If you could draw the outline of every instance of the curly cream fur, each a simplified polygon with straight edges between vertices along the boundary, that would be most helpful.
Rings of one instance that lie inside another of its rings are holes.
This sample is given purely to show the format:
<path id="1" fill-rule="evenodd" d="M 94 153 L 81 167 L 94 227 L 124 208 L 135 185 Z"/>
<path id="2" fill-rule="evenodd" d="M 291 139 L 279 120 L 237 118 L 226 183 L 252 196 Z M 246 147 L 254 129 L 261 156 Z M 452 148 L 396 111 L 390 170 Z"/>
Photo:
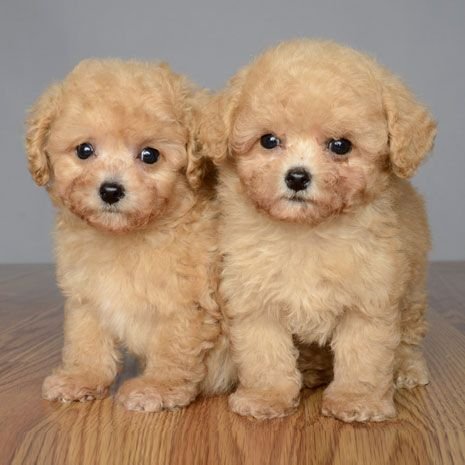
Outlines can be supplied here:
<path id="1" fill-rule="evenodd" d="M 299 40 L 281 44 L 263 54 L 231 80 L 227 88 L 212 98 L 198 131 L 202 149 L 220 168 L 219 194 L 222 210 L 220 249 L 223 259 L 221 293 L 229 323 L 232 353 L 238 367 L 239 387 L 230 397 L 230 406 L 235 412 L 260 418 L 284 416 L 297 407 L 303 376 L 310 376 L 306 384 L 320 384 L 331 374 L 332 355 L 313 354 L 316 345 L 331 346 L 334 357 L 334 378 L 324 394 L 322 413 L 348 421 L 377 421 L 394 416 L 393 387 L 410 387 L 427 382 L 427 371 L 419 345 L 425 333 L 425 278 L 430 241 L 423 201 L 404 177 L 410 177 L 432 146 L 436 126 L 426 110 L 398 79 L 364 54 L 330 42 Z M 290 193 L 283 180 L 287 169 L 302 165 L 312 173 L 311 187 L 306 192 Z M 337 158 L 326 149 L 329 138 L 349 138 L 354 146 L 348 157 Z M 260 146 L 261 135 L 274 132 L 283 141 L 278 148 L 269 151 Z M 296 342 L 308 348 L 302 351 L 298 370 Z M 311 361 L 306 356 L 316 356 L 315 370 Z"/>
<path id="2" fill-rule="evenodd" d="M 205 174 L 193 140 L 200 102 L 204 99 L 184 78 L 175 74 L 165 65 L 109 60 L 85 60 L 65 80 L 49 89 L 33 108 L 29 117 L 26 144 L 31 173 L 39 185 L 45 185 L 57 209 L 55 236 L 58 283 L 66 297 L 64 343 L 62 365 L 42 384 L 45 399 L 67 401 L 95 399 L 105 396 L 120 366 L 120 348 L 125 347 L 140 358 L 143 371 L 139 377 L 126 381 L 117 392 L 117 398 L 127 409 L 152 411 L 186 405 L 194 399 L 206 374 L 205 356 L 219 335 L 218 310 L 215 295 L 217 285 L 216 262 L 217 208 L 210 189 L 201 185 L 201 177 Z M 124 186 L 127 195 L 116 205 L 106 206 L 98 196 L 99 185 L 106 180 L 116 180 Z M 160 150 L 160 158 L 154 165 L 147 165 L 136 157 L 144 146 L 152 146 Z M 96 154 L 87 160 L 79 160 L 74 148 L 82 142 L 92 142 Z"/>

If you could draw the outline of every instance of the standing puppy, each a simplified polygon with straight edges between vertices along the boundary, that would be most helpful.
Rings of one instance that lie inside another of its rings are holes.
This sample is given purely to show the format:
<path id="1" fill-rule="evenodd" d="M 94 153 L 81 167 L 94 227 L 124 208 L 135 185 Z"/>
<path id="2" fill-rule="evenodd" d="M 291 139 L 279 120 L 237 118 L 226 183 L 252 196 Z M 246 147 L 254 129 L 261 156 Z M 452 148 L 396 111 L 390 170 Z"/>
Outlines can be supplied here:
<path id="1" fill-rule="evenodd" d="M 297 406 L 303 378 L 296 364 L 298 353 L 295 344 L 330 344 L 334 355 L 334 379 L 324 393 L 323 413 L 347 421 L 378 421 L 396 415 L 393 400 L 394 386 L 410 388 L 428 382 L 426 366 L 419 346 L 425 333 L 425 277 L 430 239 L 422 200 L 408 181 L 432 147 L 437 127 L 427 111 L 397 78 L 362 53 L 330 42 L 297 40 L 272 48 L 232 78 L 227 88 L 212 100 L 199 131 L 204 151 L 220 168 L 220 200 L 222 204 L 221 251 L 224 258 L 221 289 L 229 319 L 233 354 L 238 366 L 239 388 L 230 398 L 230 407 L 237 413 L 264 419 L 288 414 Z"/>
<path id="2" fill-rule="evenodd" d="M 215 290 L 216 208 L 209 189 L 199 187 L 202 170 L 193 143 L 198 102 L 195 91 L 184 78 L 172 72 L 167 66 L 115 60 L 87 60 L 78 65 L 64 81 L 51 87 L 35 104 L 29 116 L 26 142 L 30 173 L 38 185 L 45 186 L 57 210 L 55 234 L 58 282 L 66 297 L 63 359 L 61 367 L 43 382 L 43 397 L 48 400 L 81 401 L 105 397 L 120 365 L 118 345 L 122 345 L 140 358 L 144 368 L 142 375 L 124 383 L 117 394 L 118 399 L 127 409 L 153 411 L 187 405 L 195 398 L 206 371 L 204 357 L 218 335 L 217 306 L 212 297 Z"/>

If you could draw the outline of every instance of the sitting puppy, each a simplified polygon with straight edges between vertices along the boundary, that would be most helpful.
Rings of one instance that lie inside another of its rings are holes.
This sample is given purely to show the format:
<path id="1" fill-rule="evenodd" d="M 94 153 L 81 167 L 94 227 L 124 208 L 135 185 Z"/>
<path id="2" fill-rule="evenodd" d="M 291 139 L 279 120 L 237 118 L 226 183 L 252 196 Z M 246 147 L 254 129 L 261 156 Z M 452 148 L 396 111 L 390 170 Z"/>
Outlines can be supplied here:
<path id="1" fill-rule="evenodd" d="M 199 186 L 203 168 L 194 149 L 193 138 L 201 96 L 184 78 L 175 74 L 165 65 L 109 60 L 87 60 L 78 65 L 64 81 L 51 87 L 36 103 L 29 116 L 26 142 L 30 173 L 38 185 L 45 186 L 57 210 L 55 234 L 58 283 L 66 296 L 64 344 L 62 366 L 43 383 L 43 397 L 48 400 L 79 401 L 104 398 L 120 366 L 119 343 L 141 359 L 144 374 L 124 382 L 116 397 L 129 410 L 155 411 L 187 405 L 195 398 L 206 371 L 204 356 L 218 336 L 217 305 L 214 301 L 217 210 L 209 188 Z"/>
<path id="2" fill-rule="evenodd" d="M 430 240 L 423 202 L 406 178 L 410 178 L 432 146 L 437 127 L 427 111 L 397 78 L 366 56 L 348 48 L 324 41 L 296 40 L 269 50 L 232 78 L 227 88 L 212 99 L 199 128 L 203 153 L 211 157 L 220 168 L 219 194 L 223 212 L 220 232 L 223 261 L 221 291 L 230 325 L 233 354 L 238 367 L 239 387 L 229 398 L 232 411 L 262 419 L 287 415 L 297 406 L 303 377 L 296 363 L 298 356 L 297 344 L 306 344 L 311 355 L 316 345 L 330 344 L 334 358 L 334 378 L 324 393 L 322 413 L 347 421 L 381 421 L 396 414 L 393 401 L 394 385 L 407 388 L 428 383 L 426 365 L 419 346 L 425 333 L 425 277 Z M 321 362 L 332 359 L 323 353 L 317 356 L 320 374 L 326 372 Z M 311 359 L 300 364 L 311 371 Z M 318 375 L 310 384 L 322 382 Z"/>

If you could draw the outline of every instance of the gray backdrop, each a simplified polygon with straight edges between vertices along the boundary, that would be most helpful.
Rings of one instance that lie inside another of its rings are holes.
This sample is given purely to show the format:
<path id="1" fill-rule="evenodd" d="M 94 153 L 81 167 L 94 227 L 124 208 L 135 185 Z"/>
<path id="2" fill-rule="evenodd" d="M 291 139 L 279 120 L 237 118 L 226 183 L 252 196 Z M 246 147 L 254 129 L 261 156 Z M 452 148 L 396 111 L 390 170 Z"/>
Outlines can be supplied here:
<path id="1" fill-rule="evenodd" d="M 229 76 L 262 49 L 280 40 L 300 36 L 331 38 L 367 51 L 400 75 L 431 108 L 439 123 L 439 133 L 434 153 L 415 179 L 415 184 L 426 197 L 434 239 L 433 259 L 454 260 L 465 259 L 465 155 L 464 151 L 465 107 L 465 0 L 356 0 L 297 1 L 231 0 L 192 0 L 159 2 L 147 0 L 0 0 L 0 116 L 1 138 L 0 191 L 0 262 L 47 262 L 53 260 L 50 232 L 53 219 L 53 211 L 45 192 L 34 185 L 27 172 L 22 140 L 24 112 L 48 84 L 63 77 L 81 58 L 117 56 L 125 58 L 162 59 L 169 61 L 175 70 L 186 73 L 199 84 L 214 89 L 221 87 Z"/>

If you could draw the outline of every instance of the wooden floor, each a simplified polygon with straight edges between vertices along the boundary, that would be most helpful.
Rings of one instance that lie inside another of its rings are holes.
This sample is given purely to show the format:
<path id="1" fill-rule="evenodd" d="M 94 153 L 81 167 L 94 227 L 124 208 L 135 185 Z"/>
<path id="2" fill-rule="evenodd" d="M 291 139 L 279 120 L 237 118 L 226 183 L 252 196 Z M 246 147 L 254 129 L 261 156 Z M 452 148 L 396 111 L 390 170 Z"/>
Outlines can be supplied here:
<path id="1" fill-rule="evenodd" d="M 69 464 L 186 465 L 336 464 L 347 465 L 455 464 L 465 465 L 465 263 L 434 263 L 430 275 L 430 318 L 431 329 L 426 342 L 426 352 L 431 372 L 431 385 L 409 392 L 397 393 L 398 419 L 380 424 L 351 425 L 320 416 L 321 390 L 303 392 L 303 401 L 297 413 L 289 418 L 264 422 L 251 421 L 228 412 L 226 398 L 200 399 L 184 410 L 155 414 L 130 413 L 115 405 L 111 398 L 93 403 L 64 405 L 40 400 L 41 381 L 59 361 L 62 341 L 62 299 L 54 283 L 53 267 L 47 265 L 17 266 L 0 266 L 0 465 L 14 464 L 63 465 Z M 134 368 L 129 368 L 122 376 L 130 376 Z"/>

